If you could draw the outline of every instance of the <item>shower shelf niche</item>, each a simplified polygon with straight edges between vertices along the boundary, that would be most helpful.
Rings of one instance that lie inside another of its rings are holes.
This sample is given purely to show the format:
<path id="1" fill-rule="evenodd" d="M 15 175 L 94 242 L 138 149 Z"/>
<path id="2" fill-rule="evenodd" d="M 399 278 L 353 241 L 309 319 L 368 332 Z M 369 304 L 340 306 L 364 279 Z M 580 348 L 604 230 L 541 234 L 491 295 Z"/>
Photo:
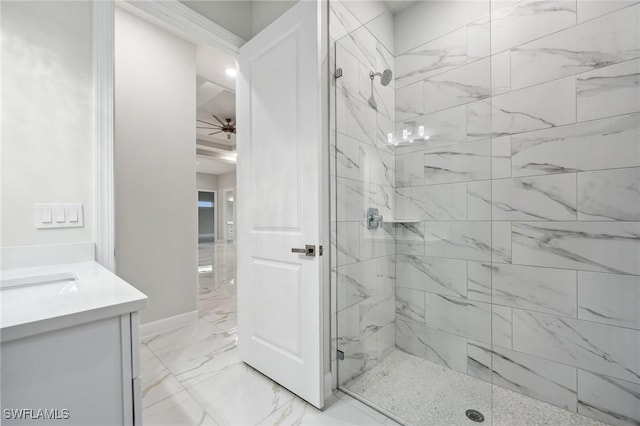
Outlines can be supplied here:
<path id="1" fill-rule="evenodd" d="M 406 224 L 404 223 L 409 224 L 420 223 L 420 220 L 416 219 L 385 219 L 385 222 L 389 223 Z"/>

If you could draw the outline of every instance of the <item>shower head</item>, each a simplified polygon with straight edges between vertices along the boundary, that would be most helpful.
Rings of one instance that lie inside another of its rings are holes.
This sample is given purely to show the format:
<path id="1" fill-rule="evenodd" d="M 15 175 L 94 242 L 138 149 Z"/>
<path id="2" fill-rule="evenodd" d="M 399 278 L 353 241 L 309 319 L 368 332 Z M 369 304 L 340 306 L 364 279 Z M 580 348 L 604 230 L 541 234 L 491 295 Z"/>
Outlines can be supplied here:
<path id="1" fill-rule="evenodd" d="M 369 75 L 371 80 L 373 81 L 375 77 L 376 76 L 380 76 L 380 82 L 383 86 L 387 86 L 391 82 L 392 76 L 393 75 L 391 70 L 389 69 L 385 69 L 382 73 L 376 72 L 375 74 L 372 70 Z"/>

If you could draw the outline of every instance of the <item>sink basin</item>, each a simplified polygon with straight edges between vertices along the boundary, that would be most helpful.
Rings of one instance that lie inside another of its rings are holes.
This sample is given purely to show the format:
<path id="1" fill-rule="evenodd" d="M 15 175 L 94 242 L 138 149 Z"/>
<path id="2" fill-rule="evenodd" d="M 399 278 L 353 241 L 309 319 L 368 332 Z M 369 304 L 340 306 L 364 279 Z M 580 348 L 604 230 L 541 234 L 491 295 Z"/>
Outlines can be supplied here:
<path id="1" fill-rule="evenodd" d="M 32 292 L 37 294 L 38 298 L 79 292 L 81 289 L 80 281 L 76 275 L 72 273 L 59 273 L 47 275 L 32 276 L 10 279 L 0 280 L 0 290 L 3 298 L 12 298 L 20 293 Z"/>

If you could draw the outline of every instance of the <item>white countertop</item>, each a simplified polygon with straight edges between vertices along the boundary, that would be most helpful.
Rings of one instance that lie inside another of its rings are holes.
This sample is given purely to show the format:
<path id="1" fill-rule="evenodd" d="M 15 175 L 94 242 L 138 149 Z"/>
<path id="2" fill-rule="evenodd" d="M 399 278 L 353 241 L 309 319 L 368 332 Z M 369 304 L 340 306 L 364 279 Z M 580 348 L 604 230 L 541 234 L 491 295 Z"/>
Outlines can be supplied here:
<path id="1" fill-rule="evenodd" d="M 4 270 L 0 271 L 0 277 L 2 281 L 0 293 L 0 341 L 4 342 L 41 333 L 137 311 L 147 307 L 147 297 L 128 283 L 94 261 L 56 265 Z M 49 277 L 48 283 L 30 284 L 34 281 L 38 281 L 38 277 Z"/>

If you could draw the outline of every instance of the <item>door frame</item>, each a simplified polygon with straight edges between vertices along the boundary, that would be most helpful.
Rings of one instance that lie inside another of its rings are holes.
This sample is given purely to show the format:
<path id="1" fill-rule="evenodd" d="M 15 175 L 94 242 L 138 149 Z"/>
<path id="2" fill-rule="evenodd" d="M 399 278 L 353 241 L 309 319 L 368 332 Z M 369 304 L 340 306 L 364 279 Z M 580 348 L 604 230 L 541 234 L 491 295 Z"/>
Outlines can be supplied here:
<path id="1" fill-rule="evenodd" d="M 196 189 L 196 198 L 198 203 L 199 194 L 200 192 L 213 193 L 214 195 L 214 244 L 218 238 L 218 199 L 217 194 L 218 190 L 200 189 Z M 200 208 L 199 207 L 196 202 L 196 208 Z M 199 231 L 197 233 L 199 236 Z"/>

